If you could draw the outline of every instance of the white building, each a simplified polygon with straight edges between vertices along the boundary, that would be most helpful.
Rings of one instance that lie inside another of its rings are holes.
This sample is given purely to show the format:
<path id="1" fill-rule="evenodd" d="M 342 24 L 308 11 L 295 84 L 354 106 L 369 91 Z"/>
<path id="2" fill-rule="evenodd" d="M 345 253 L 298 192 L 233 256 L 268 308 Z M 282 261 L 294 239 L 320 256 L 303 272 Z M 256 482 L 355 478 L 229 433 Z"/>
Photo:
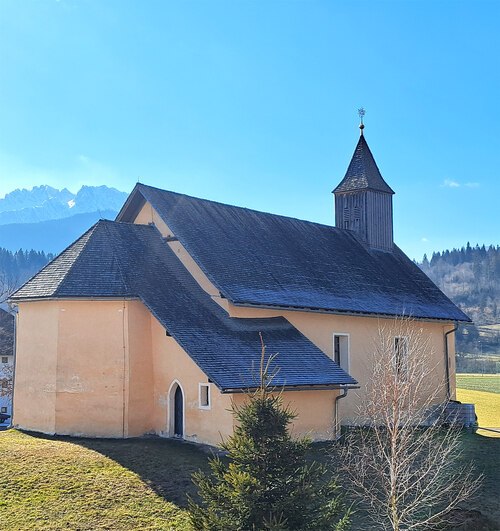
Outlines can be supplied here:
<path id="1" fill-rule="evenodd" d="M 11 380 L 13 375 L 14 363 L 14 317 L 0 308 L 0 413 L 12 416 L 12 387 Z M 10 423 L 10 417 L 7 421 L 0 422 L 0 426 L 7 425 Z"/>

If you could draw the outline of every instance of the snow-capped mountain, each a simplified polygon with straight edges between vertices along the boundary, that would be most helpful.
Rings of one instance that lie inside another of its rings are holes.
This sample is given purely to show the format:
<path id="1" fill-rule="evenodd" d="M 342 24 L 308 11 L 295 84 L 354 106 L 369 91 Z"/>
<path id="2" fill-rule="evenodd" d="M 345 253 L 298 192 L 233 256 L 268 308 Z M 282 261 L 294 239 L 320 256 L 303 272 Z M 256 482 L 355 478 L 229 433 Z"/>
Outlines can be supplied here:
<path id="1" fill-rule="evenodd" d="M 127 197 L 127 193 L 105 186 L 84 186 L 75 194 L 65 188 L 61 190 L 45 185 L 35 187 L 30 190 L 24 189 L 17 189 L 7 194 L 0 202 L 0 225 L 16 223 L 35 223 L 43 221 L 66 218 L 78 214 L 103 211 L 113 211 L 118 212 Z"/>

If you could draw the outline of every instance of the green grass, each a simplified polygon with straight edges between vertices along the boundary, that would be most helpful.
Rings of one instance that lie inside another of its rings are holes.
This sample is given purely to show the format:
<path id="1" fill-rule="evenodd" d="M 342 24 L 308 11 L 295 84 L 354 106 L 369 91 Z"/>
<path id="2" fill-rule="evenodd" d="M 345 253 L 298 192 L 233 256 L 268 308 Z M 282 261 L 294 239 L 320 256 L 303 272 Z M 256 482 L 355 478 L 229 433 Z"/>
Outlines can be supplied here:
<path id="1" fill-rule="evenodd" d="M 480 511 L 483 516 L 476 523 L 472 522 L 470 526 L 464 529 L 470 530 L 497 531 L 500 529 L 500 505 L 497 500 L 500 500 L 500 483 L 498 479 L 500 475 L 500 465 L 499 461 L 500 449 L 500 438 L 495 438 L 485 437 L 477 433 L 468 431 L 463 433 L 462 440 L 462 452 L 461 461 L 465 464 L 471 461 L 474 463 L 476 471 L 482 474 L 483 478 L 481 486 L 475 497 L 466 504 L 466 508 L 471 511 Z"/>
<path id="2" fill-rule="evenodd" d="M 439 528 L 443 531 L 496 531 L 500 530 L 500 486 L 498 479 L 500 475 L 499 457 L 500 453 L 500 438 L 485 437 L 470 430 L 463 430 L 461 437 L 461 454 L 458 458 L 456 469 L 460 470 L 472 461 L 474 465 L 475 474 L 482 475 L 481 485 L 474 497 L 462 505 L 460 509 L 455 511 L 455 518 L 462 523 L 457 527 Z M 326 464 L 331 463 L 331 454 L 329 450 L 332 443 L 318 443 L 313 446 L 311 458 Z M 354 507 L 355 511 L 352 517 L 352 531 L 358 531 L 372 529 L 371 524 L 362 511 Z"/>
<path id="3" fill-rule="evenodd" d="M 118 530 L 190 530 L 186 509 L 186 492 L 193 492 L 190 476 L 192 471 L 206 466 L 207 455 L 192 445 L 158 439 L 98 440 L 38 437 L 11 430 L 0 433 L 1 472 L 0 477 L 0 527 L 4 530 Z"/>
<path id="4" fill-rule="evenodd" d="M 206 469 L 209 453 L 193 445 L 160 438 L 152 438 L 121 440 L 102 440 L 38 436 L 10 430 L 0 433 L 1 472 L 0 477 L 0 529 L 7 531 L 35 531 L 146 530 L 176 530 L 185 531 L 190 529 L 186 510 L 187 494 L 195 494 L 190 473 L 200 468 Z M 479 496 L 468 504 L 468 509 L 482 511 L 481 527 L 460 528 L 492 530 L 500 528 L 500 483 L 498 479 L 498 456 L 500 452 L 500 439 L 487 438 L 471 433 L 463 433 L 463 461 L 475 460 L 478 470 L 484 473 L 485 478 Z M 313 445 L 311 458 L 331 463 L 325 452 L 328 444 Z"/>
<path id="5" fill-rule="evenodd" d="M 496 374 L 487 374 L 483 375 L 479 374 L 456 374 L 457 383 L 456 384 L 457 388 L 478 391 L 500 394 L 500 375 Z"/>
<path id="6" fill-rule="evenodd" d="M 478 420 L 478 426 L 485 428 L 495 428 L 500 430 L 500 394 L 464 389 L 457 389 L 457 399 L 463 403 L 471 403 L 475 405 L 475 410 Z M 500 437 L 500 433 L 489 432 L 489 436 L 495 436 Z M 486 431 L 483 435 L 487 435 Z"/>

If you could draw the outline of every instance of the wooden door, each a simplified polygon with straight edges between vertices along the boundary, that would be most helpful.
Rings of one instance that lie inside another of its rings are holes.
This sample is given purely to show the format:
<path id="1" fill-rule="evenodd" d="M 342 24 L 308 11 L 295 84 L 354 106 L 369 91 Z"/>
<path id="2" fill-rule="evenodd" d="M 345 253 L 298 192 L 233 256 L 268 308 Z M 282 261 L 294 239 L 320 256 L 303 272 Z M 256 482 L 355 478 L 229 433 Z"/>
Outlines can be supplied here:
<path id="1" fill-rule="evenodd" d="M 180 386 L 178 386 L 175 392 L 174 403 L 174 435 L 179 437 L 183 437 L 183 394 Z"/>

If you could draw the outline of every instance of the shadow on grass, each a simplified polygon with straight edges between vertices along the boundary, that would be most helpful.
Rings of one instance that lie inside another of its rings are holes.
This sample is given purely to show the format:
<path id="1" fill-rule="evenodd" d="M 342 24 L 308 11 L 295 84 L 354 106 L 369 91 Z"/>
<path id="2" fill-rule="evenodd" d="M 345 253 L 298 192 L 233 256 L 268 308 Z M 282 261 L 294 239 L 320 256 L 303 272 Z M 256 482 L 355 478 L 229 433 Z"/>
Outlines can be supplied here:
<path id="1" fill-rule="evenodd" d="M 477 531 L 500 531 L 500 438 L 485 437 L 478 433 L 468 430 L 463 430 L 461 437 L 461 447 L 462 455 L 458 458 L 457 465 L 458 469 L 472 461 L 478 474 L 483 476 L 482 482 L 478 492 L 469 500 L 453 511 L 449 516 L 450 526 L 437 528 L 433 531 Z M 310 458 L 323 463 L 335 471 L 334 455 L 335 443 L 316 443 L 312 449 Z M 361 508 L 353 505 L 352 530 L 373 529 L 373 524 L 369 521 Z M 339 482 L 348 481 L 345 477 L 341 477 Z M 354 500 L 347 499 L 348 506 Z"/>
<path id="2" fill-rule="evenodd" d="M 205 471 L 209 471 L 208 462 L 214 451 L 210 448 L 172 439 L 166 439 L 158 437 L 149 437 L 125 439 L 97 439 L 62 436 L 49 436 L 42 434 L 30 432 L 25 432 L 32 436 L 49 440 L 59 440 L 79 445 L 87 449 L 95 451 L 111 459 L 127 469 L 135 473 L 154 491 L 166 500 L 180 507 L 186 507 L 188 502 L 188 494 L 196 499 L 196 489 L 191 478 L 192 473 L 201 469 Z"/>
<path id="3" fill-rule="evenodd" d="M 166 500 L 180 507 L 186 507 L 188 494 L 196 499 L 196 489 L 191 480 L 192 473 L 200 469 L 208 472 L 208 461 L 215 449 L 175 440 L 156 437 L 149 437 L 130 439 L 93 439 L 58 436 L 48 436 L 32 432 L 28 435 L 49 440 L 58 440 L 76 444 L 99 453 L 109 458 L 135 473 L 154 491 Z M 500 529 L 500 506 L 497 502 L 500 498 L 500 465 L 499 461 L 500 449 L 500 438 L 489 438 L 470 432 L 464 432 L 461 461 L 465 462 L 473 460 L 477 471 L 483 474 L 483 481 L 479 492 L 468 504 L 454 514 L 457 525 L 451 528 L 457 531 L 490 530 Z M 318 443 L 313 445 L 309 455 L 310 459 L 322 462 L 328 466 L 332 466 L 332 450 L 334 443 Z M 363 515 L 358 511 L 353 518 L 353 529 L 365 529 Z"/>
<path id="4" fill-rule="evenodd" d="M 488 437 L 469 431 L 464 431 L 462 438 L 462 454 L 460 461 L 464 463 L 473 461 L 477 472 L 483 475 L 482 483 L 479 490 L 463 511 L 465 522 L 455 529 L 462 531 L 472 531 L 476 530 L 495 531 L 500 530 L 500 438 Z"/>

